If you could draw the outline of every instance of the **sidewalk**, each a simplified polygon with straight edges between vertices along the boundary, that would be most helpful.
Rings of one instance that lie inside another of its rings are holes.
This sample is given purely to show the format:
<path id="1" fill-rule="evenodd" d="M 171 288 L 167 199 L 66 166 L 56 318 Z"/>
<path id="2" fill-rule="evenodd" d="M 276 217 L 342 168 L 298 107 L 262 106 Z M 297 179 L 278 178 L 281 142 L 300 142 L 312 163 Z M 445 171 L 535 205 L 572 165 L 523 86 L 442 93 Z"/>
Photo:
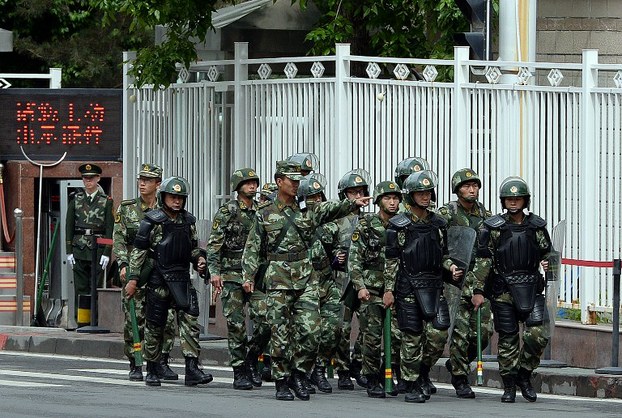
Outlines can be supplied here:
<path id="1" fill-rule="evenodd" d="M 89 334 L 55 328 L 0 326 L 0 350 L 103 358 L 124 359 L 122 335 L 118 333 L 98 334 Z M 622 376 L 598 374 L 592 369 L 585 369 L 569 367 L 559 368 L 539 367 L 534 375 L 533 384 L 538 393 L 562 395 L 572 395 L 597 398 L 622 398 Z M 201 363 L 206 366 L 227 366 L 229 357 L 226 339 L 209 334 L 201 344 Z M 484 362 L 484 386 L 498 388 L 503 387 L 496 362 Z M 446 359 L 442 358 L 432 370 L 430 375 L 432 380 L 450 384 L 450 376 L 444 366 Z M 175 359 L 183 357 L 177 345 L 170 356 Z M 475 380 L 475 372 L 470 376 Z"/>

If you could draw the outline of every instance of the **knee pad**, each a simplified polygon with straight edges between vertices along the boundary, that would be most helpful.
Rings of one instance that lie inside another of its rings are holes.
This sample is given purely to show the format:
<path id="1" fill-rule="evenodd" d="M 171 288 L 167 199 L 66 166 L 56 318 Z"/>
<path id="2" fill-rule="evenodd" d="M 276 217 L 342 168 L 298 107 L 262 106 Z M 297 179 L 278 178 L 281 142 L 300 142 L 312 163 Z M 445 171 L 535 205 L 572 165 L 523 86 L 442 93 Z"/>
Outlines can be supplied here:
<path id="1" fill-rule="evenodd" d="M 398 326 L 401 331 L 408 331 L 416 333 L 421 333 L 423 330 L 423 316 L 417 303 L 407 301 L 401 298 L 396 298 L 396 309 Z"/>
<path id="2" fill-rule="evenodd" d="M 441 298 L 438 309 L 436 317 L 433 319 L 432 324 L 435 329 L 440 330 L 445 330 L 449 329 L 450 325 L 450 317 L 448 304 L 446 298 Z"/>
<path id="3" fill-rule="evenodd" d="M 543 324 L 548 318 L 548 311 L 546 307 L 545 297 L 541 294 L 537 294 L 535 300 L 534 307 L 525 321 L 525 325 L 528 327 L 539 326 Z"/>
<path id="4" fill-rule="evenodd" d="M 169 303 L 167 299 L 161 299 L 153 289 L 147 287 L 146 294 L 146 298 L 145 319 L 150 322 L 157 326 L 164 326 L 166 323 L 168 312 L 169 307 Z"/>
<path id="5" fill-rule="evenodd" d="M 494 322 L 495 330 L 499 333 L 503 333 L 511 335 L 517 334 L 519 330 L 518 325 L 518 320 L 513 305 L 506 303 L 493 303 L 492 307 L 494 315 Z"/>

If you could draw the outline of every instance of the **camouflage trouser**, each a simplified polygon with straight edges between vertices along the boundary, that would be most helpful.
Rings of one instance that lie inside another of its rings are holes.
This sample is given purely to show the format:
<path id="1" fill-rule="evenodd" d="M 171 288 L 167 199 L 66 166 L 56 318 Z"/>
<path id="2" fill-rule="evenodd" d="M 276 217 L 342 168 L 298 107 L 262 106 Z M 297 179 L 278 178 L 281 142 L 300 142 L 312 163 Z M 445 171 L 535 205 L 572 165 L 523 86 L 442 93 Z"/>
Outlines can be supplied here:
<path id="1" fill-rule="evenodd" d="M 454 320 L 454 325 L 449 344 L 449 351 L 453 375 L 468 375 L 470 372 L 470 363 L 477 359 L 477 312 L 471 302 L 471 298 L 461 297 L 458 301 L 458 305 Z M 481 343 L 482 351 L 488 346 L 489 338 L 492 333 L 492 327 L 490 303 L 487 299 L 479 308 L 481 311 Z"/>
<path id="2" fill-rule="evenodd" d="M 366 375 L 377 374 L 381 368 L 381 355 L 384 326 L 385 310 L 381 297 L 371 295 L 369 301 L 362 301 L 359 311 L 360 330 L 360 334 L 362 341 L 361 347 L 362 355 L 362 373 Z"/>
<path id="3" fill-rule="evenodd" d="M 422 333 L 417 333 L 402 330 L 401 346 L 400 357 L 401 357 L 400 368 L 403 380 L 414 381 L 418 378 L 421 363 L 431 367 L 435 364 L 442 355 L 448 334 L 448 330 L 439 330 L 434 328 L 431 320 L 424 322 L 424 329 Z"/>
<path id="4" fill-rule="evenodd" d="M 337 345 L 334 357 L 335 363 L 335 369 L 339 371 L 345 371 L 350 370 L 350 366 L 352 361 L 362 362 L 362 356 L 361 352 L 362 340 L 361 334 L 359 333 L 354 343 L 353 351 L 351 352 L 352 319 L 354 314 L 349 308 L 345 307 L 345 312 L 341 327 L 338 330 L 337 341 Z"/>
<path id="5" fill-rule="evenodd" d="M 256 290 L 252 294 L 248 294 L 243 290 L 242 285 L 235 282 L 225 281 L 223 287 L 221 298 L 223 310 L 223 314 L 227 321 L 227 329 L 228 345 L 230 356 L 230 365 L 233 367 L 241 366 L 245 361 L 247 354 L 250 350 L 258 355 L 262 353 L 270 338 L 270 327 L 266 318 L 266 310 L 265 293 Z M 249 301 L 249 318 L 254 321 L 253 336 L 249 343 L 247 334 L 245 306 Z"/>
<path id="6" fill-rule="evenodd" d="M 122 287 L 122 307 L 124 314 L 125 321 L 123 335 L 124 333 L 124 352 L 126 356 L 130 360 L 134 358 L 133 337 L 133 331 L 130 314 L 129 301 L 124 287 Z M 145 313 L 145 293 L 144 288 L 137 288 L 133 297 L 135 304 L 135 309 L 138 329 L 140 337 L 140 342 L 144 341 Z M 173 347 L 176 333 L 175 314 L 175 310 L 171 308 L 168 312 L 167 321 L 163 335 L 164 340 L 162 347 L 162 353 L 167 354 L 171 352 Z"/>
<path id="7" fill-rule="evenodd" d="M 522 339 L 522 348 L 520 342 L 520 333 L 510 334 L 499 332 L 498 351 L 498 358 L 500 374 L 503 376 L 512 375 L 516 375 L 519 369 L 523 368 L 529 371 L 535 370 L 540 365 L 540 359 L 549 340 L 550 336 L 548 325 L 546 323 L 542 325 L 532 326 L 527 326 L 523 324 Z M 496 304 L 508 304 L 513 305 L 513 301 L 510 293 L 504 293 L 492 300 L 493 314 Z"/>
<path id="8" fill-rule="evenodd" d="M 391 338 L 391 356 L 392 364 L 399 365 L 400 363 L 400 353 L 402 341 L 402 335 L 397 322 L 397 316 L 394 309 L 392 307 L 392 311 Z"/>
<path id="9" fill-rule="evenodd" d="M 328 366 L 332 356 L 336 349 L 336 343 L 340 335 L 339 329 L 341 321 L 340 314 L 341 313 L 340 294 L 339 289 L 332 277 L 327 279 L 321 279 L 319 285 L 319 309 L 321 320 L 321 326 L 319 338 L 319 343 L 317 359 L 317 363 L 321 365 Z"/>
<path id="10" fill-rule="evenodd" d="M 295 369 L 307 373 L 313 368 L 318 347 L 317 340 L 321 325 L 319 313 L 319 295 L 317 283 L 310 282 L 305 289 L 295 290 L 279 290 L 271 289 L 267 291 L 268 317 L 272 327 L 272 336 L 270 342 L 270 351 L 272 362 L 272 378 L 279 379 L 289 376 Z"/>
<path id="11" fill-rule="evenodd" d="M 180 345 L 184 357 L 191 357 L 198 358 L 200 353 L 199 336 L 200 331 L 198 321 L 198 316 L 191 315 L 177 308 L 173 305 L 173 309 L 176 317 L 179 331 Z M 159 326 L 147 320 L 145 326 L 144 358 L 148 361 L 158 361 L 163 348 L 165 326 Z M 152 289 L 157 298 L 164 300 L 168 300 L 168 303 L 175 304 L 168 288 L 165 284 Z M 167 318 L 167 323 L 169 323 L 170 309 Z"/>

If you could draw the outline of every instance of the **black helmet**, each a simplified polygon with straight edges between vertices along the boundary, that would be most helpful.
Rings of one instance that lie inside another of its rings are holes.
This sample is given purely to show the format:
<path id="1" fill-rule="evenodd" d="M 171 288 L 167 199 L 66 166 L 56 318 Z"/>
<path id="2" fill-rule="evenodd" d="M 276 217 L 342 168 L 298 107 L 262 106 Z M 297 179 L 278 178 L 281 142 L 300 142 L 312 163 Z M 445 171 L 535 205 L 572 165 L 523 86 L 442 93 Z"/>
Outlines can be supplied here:
<path id="1" fill-rule="evenodd" d="M 346 199 L 346 189 L 358 187 L 364 187 L 364 196 L 369 196 L 369 191 L 370 175 L 366 170 L 362 169 L 355 169 L 346 173 L 340 180 L 338 184 L 338 195 L 340 200 Z"/>
<path id="2" fill-rule="evenodd" d="M 299 201 L 305 201 L 309 197 L 320 193 L 322 197 L 322 201 L 326 201 L 325 190 L 327 180 L 324 175 L 320 173 L 314 172 L 303 177 L 299 185 L 297 195 Z"/>
<path id="3" fill-rule="evenodd" d="M 185 207 L 186 202 L 190 192 L 190 187 L 188 182 L 182 177 L 173 176 L 163 180 L 158 191 L 157 196 L 158 203 L 162 206 L 164 206 L 164 199 L 163 194 L 167 193 L 173 195 L 178 195 L 184 197 L 184 203 L 182 207 Z"/>
<path id="4" fill-rule="evenodd" d="M 405 180 L 402 188 L 402 192 L 404 196 L 404 200 L 410 205 L 415 205 L 412 195 L 413 192 L 417 192 L 430 190 L 432 193 L 431 200 L 436 201 L 435 189 L 438 184 L 438 177 L 432 170 L 423 170 L 411 174 Z"/>
<path id="5" fill-rule="evenodd" d="M 287 160 L 291 162 L 297 163 L 301 167 L 301 171 L 306 172 L 313 172 L 319 169 L 319 160 L 316 154 L 310 153 L 297 153 L 288 157 Z"/>
<path id="6" fill-rule="evenodd" d="M 428 161 L 423 158 L 419 157 L 411 157 L 400 161 L 396 167 L 394 179 L 401 189 L 403 186 L 403 180 L 411 174 L 420 171 L 425 170 L 429 170 L 430 168 Z"/>
<path id="7" fill-rule="evenodd" d="M 505 209 L 505 199 L 508 197 L 525 197 L 525 208 L 529 208 L 531 195 L 529 187 L 525 181 L 521 177 L 515 176 L 510 176 L 503 180 L 499 188 L 499 195 L 501 203 L 502 208 Z"/>

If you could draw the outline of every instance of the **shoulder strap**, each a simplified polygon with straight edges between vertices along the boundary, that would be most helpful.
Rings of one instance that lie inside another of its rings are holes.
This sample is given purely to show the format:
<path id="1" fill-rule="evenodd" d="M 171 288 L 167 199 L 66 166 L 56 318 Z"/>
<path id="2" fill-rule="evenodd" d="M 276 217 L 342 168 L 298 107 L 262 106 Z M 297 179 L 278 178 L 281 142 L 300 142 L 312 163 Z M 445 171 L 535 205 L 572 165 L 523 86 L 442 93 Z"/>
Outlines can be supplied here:
<path id="1" fill-rule="evenodd" d="M 288 225 L 287 230 L 291 227 L 293 226 L 296 230 L 306 248 L 308 249 L 308 245 L 302 233 L 298 227 L 295 223 L 287 213 L 285 209 L 282 214 L 284 217 L 286 221 L 287 227 Z M 282 228 L 285 229 L 287 228 Z"/>

